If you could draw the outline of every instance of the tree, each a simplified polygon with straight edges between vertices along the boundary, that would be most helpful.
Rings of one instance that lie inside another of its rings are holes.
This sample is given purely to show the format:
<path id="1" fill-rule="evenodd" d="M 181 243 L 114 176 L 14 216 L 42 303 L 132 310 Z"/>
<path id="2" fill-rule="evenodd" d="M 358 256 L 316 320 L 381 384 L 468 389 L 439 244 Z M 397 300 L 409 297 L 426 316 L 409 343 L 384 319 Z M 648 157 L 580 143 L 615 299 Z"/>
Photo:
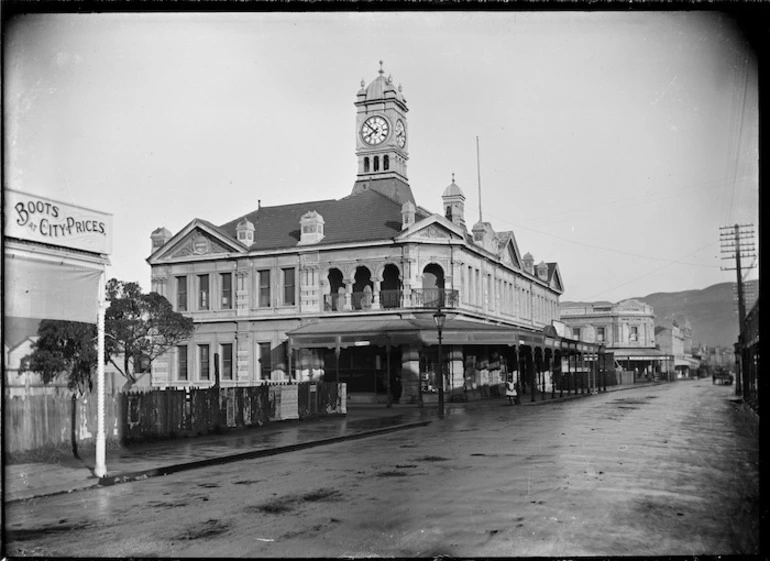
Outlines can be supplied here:
<path id="1" fill-rule="evenodd" d="M 91 389 L 91 373 L 97 361 L 97 350 L 96 346 L 97 328 L 95 324 L 58 320 L 42 320 L 38 328 L 38 338 L 32 345 L 32 353 L 22 358 L 21 365 L 21 372 L 30 371 L 39 373 L 44 383 L 51 383 L 60 373 L 66 373 L 68 378 L 68 387 L 81 393 Z"/>
<path id="2" fill-rule="evenodd" d="M 192 319 L 174 311 L 169 301 L 164 297 L 154 292 L 143 294 L 138 283 L 120 281 L 113 278 L 107 283 L 106 294 L 110 303 L 105 315 L 105 346 L 110 361 L 127 380 L 123 390 L 128 389 L 147 373 L 152 362 L 172 347 L 190 338 L 194 330 L 194 325 Z M 117 364 L 118 357 L 122 357 L 122 365 Z"/>

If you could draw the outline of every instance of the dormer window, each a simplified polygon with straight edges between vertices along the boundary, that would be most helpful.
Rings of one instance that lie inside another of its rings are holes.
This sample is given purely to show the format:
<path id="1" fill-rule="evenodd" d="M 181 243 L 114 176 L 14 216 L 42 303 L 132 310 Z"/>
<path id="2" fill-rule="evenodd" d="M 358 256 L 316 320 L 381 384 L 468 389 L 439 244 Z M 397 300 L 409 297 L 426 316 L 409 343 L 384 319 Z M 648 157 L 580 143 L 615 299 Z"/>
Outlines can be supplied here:
<path id="1" fill-rule="evenodd" d="M 324 236 L 324 221 L 322 216 L 315 211 L 310 211 L 302 216 L 300 220 L 300 245 L 312 244 L 320 242 Z"/>
<path id="2" fill-rule="evenodd" d="M 248 246 L 253 245 L 254 241 L 254 233 L 255 229 L 254 224 L 244 217 L 236 226 L 236 232 L 238 241 Z"/>

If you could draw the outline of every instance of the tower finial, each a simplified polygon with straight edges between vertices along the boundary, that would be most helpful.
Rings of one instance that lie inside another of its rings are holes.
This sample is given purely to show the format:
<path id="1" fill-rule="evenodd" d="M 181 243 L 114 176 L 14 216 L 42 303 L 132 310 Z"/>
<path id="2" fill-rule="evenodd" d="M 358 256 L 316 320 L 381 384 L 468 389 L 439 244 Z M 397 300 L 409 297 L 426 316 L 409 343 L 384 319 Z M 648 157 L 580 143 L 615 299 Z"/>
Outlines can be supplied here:
<path id="1" fill-rule="evenodd" d="M 455 174 L 456 173 L 452 172 L 452 182 L 454 185 L 455 181 Z"/>
<path id="2" fill-rule="evenodd" d="M 365 86 L 366 84 L 364 79 L 362 77 L 361 83 L 361 87 L 362 89 L 366 87 Z"/>
<path id="3" fill-rule="evenodd" d="M 379 62 L 380 68 L 378 72 L 382 75 L 384 74 L 383 65 L 383 60 L 380 60 Z"/>

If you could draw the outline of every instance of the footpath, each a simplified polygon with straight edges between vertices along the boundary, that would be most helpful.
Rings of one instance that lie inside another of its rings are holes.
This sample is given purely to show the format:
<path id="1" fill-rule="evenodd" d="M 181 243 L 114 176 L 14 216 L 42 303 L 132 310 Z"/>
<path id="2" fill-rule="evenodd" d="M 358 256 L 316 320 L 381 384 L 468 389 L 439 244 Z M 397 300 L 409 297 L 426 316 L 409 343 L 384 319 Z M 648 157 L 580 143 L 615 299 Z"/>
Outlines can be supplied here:
<path id="1" fill-rule="evenodd" d="M 148 478 L 208 466 L 284 453 L 312 447 L 424 426 L 439 418 L 436 403 L 426 403 L 423 407 L 413 404 L 394 404 L 389 409 L 383 404 L 347 404 L 347 415 L 319 418 L 310 420 L 278 421 L 264 426 L 230 431 L 224 434 L 185 438 L 125 446 L 112 445 L 108 443 L 105 462 L 107 474 L 100 479 L 94 472 L 95 458 L 93 453 L 57 463 L 34 463 L 5 465 L 2 487 L 4 503 L 8 503 Z M 531 401 L 531 395 L 521 396 L 520 406 L 538 406 L 591 396 L 587 394 L 544 395 L 537 393 L 535 401 Z M 445 403 L 447 416 L 459 409 L 508 406 L 506 397 L 459 403 Z M 653 383 L 639 383 L 634 385 L 608 386 L 607 392 L 644 387 Z"/>

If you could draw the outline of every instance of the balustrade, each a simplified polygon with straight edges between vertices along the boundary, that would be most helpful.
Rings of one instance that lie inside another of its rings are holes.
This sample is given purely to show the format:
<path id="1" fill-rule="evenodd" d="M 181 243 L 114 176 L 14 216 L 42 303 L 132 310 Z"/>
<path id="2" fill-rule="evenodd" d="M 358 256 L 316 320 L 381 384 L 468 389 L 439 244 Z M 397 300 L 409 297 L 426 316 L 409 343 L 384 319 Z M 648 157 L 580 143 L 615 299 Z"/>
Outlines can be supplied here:
<path id="1" fill-rule="evenodd" d="M 459 302 L 459 291 L 436 288 L 424 288 L 411 290 L 411 308 L 455 308 Z M 379 301 L 380 309 L 396 309 L 405 307 L 404 291 L 399 289 L 390 289 L 379 291 Z M 354 311 L 366 311 L 372 309 L 373 293 L 357 291 L 351 293 L 351 304 Z M 345 299 L 345 293 L 324 295 L 324 312 L 343 311 Z"/>

